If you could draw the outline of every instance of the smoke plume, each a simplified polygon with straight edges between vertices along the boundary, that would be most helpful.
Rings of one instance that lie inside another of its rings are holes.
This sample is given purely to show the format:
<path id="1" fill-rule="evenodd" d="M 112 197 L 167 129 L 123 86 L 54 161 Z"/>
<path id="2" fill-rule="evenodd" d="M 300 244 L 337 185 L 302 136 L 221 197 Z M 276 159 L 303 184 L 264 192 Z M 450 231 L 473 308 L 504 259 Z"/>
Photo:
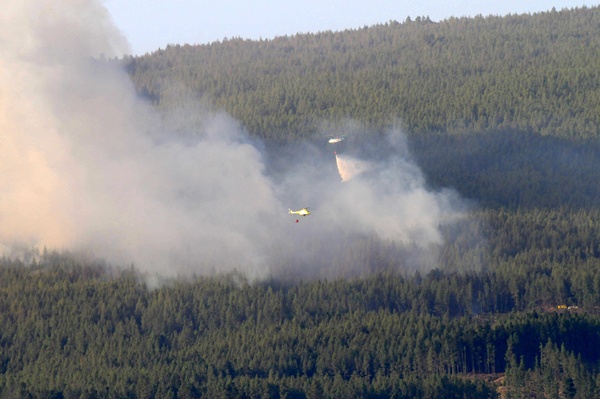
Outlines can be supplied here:
<path id="1" fill-rule="evenodd" d="M 353 255 L 352 249 L 374 238 L 426 248 L 442 243 L 438 227 L 447 213 L 456 212 L 458 200 L 452 192 L 429 192 L 419 168 L 409 160 L 403 135 L 393 131 L 386 137 L 386 157 L 366 160 L 341 154 L 336 161 L 329 149 L 307 144 L 284 149 L 275 157 L 268 158 L 250 142 L 242 126 L 224 113 L 203 114 L 202 128 L 181 137 L 136 95 L 128 76 L 111 62 L 98 59 L 116 57 L 128 51 L 126 41 L 112 24 L 109 16 L 99 0 L 9 0 L 0 17 L 0 195 L 0 251 L 6 254 L 13 248 L 26 246 L 92 252 L 120 265 L 134 264 L 140 269 L 165 275 L 240 271 L 253 278 L 293 271 L 300 276 L 344 275 L 349 259 L 369 259 L 370 254 Z M 286 209 L 312 206 L 312 214 L 296 224 Z M 349 181 L 345 173 L 355 173 Z M 341 183 L 338 171 L 347 182 Z"/>
<path id="2" fill-rule="evenodd" d="M 208 116 L 193 143 L 170 139 L 168 133 L 156 128 L 161 123 L 152 110 L 137 98 L 126 74 L 106 62 L 94 61 L 97 56 L 113 57 L 126 51 L 126 42 L 113 27 L 106 11 L 98 1 L 10 1 L 2 16 L 1 34 L 0 103 L 1 148 L 3 156 L 0 161 L 0 241 L 5 249 L 18 244 L 72 250 L 92 250 L 114 262 L 135 264 L 150 270 L 168 274 L 192 271 L 225 271 L 241 267 L 260 275 L 264 254 L 263 245 L 270 233 L 269 217 L 278 211 L 270 182 L 264 177 L 260 152 L 247 142 L 242 128 L 225 114 Z"/>
<path id="3" fill-rule="evenodd" d="M 369 169 L 368 163 L 352 157 L 348 157 L 342 156 L 335 154 L 337 168 L 341 178 L 342 182 L 348 181 L 354 177 L 361 174 L 365 172 Z"/>

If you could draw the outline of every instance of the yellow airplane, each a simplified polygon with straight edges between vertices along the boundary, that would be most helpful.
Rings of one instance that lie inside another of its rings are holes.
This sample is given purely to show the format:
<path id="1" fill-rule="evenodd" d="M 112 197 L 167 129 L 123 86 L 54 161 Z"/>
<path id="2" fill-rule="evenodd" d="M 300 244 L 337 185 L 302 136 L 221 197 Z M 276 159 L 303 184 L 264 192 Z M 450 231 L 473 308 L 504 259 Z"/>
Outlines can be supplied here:
<path id="1" fill-rule="evenodd" d="M 308 216 L 310 213 L 311 212 L 307 209 L 309 208 L 302 208 L 302 209 L 295 211 L 289 209 L 289 214 L 295 214 L 301 216 Z"/>

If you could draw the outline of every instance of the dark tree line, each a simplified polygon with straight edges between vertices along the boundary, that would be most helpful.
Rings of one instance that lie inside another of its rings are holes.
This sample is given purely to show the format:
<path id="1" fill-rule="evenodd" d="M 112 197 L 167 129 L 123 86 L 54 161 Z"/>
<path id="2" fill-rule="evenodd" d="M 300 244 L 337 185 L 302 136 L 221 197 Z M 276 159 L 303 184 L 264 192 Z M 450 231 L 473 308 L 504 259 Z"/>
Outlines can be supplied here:
<path id="1" fill-rule="evenodd" d="M 441 251 L 439 268 L 426 272 L 406 273 L 399 270 L 381 270 L 353 278 L 287 282 L 280 279 L 252 282 L 239 275 L 164 280 L 158 288 L 147 288 L 142 275 L 132 268 L 125 270 L 81 260 L 76 255 L 31 251 L 29 265 L 10 258 L 0 258 L 0 385 L 4 397 L 177 397 L 448 397 L 495 398 L 497 386 L 489 381 L 505 373 L 505 382 L 513 397 L 571 391 L 574 397 L 593 397 L 598 394 L 597 380 L 600 362 L 600 261 L 595 245 L 595 226 L 599 216 L 595 211 L 538 210 L 520 213 L 487 210 L 475 217 L 468 234 L 454 234 Z M 471 240 L 474 230 L 485 240 Z"/>

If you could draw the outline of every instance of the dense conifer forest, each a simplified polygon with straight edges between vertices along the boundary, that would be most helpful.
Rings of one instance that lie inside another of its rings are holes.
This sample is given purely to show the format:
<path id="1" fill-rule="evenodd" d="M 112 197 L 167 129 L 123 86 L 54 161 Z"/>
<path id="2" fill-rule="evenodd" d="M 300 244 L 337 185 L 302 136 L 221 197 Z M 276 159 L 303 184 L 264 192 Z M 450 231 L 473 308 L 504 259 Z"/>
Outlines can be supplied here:
<path id="1" fill-rule="evenodd" d="M 581 140 L 598 137 L 600 122 L 600 79 L 596 67 L 600 64 L 599 7 L 499 17 L 453 18 L 436 23 L 426 18 L 388 23 L 356 30 L 303 34 L 266 41 L 251 41 L 233 38 L 202 46 L 173 45 L 141 57 L 124 59 L 137 89 L 165 113 L 173 112 L 188 98 L 203 100 L 217 108 L 224 109 L 239 121 L 254 135 L 271 140 L 288 140 L 317 133 L 323 121 L 333 121 L 349 117 L 375 129 L 386 128 L 398 117 L 409 134 L 437 132 L 448 134 L 477 133 L 514 130 Z"/>
<path id="2" fill-rule="evenodd" d="M 162 279 L 157 285 L 135 266 L 112 265 L 77 253 L 32 248 L 24 258 L 0 257 L 0 395 L 6 398 L 521 398 L 600 398 L 600 230 L 600 7 L 534 14 L 450 19 L 436 23 L 426 17 L 341 32 L 325 32 L 257 41 L 232 38 L 207 45 L 173 45 L 144 56 L 110 60 L 126 68 L 137 91 L 179 130 L 195 130 L 199 118 L 178 119 L 181 108 L 225 109 L 269 150 L 339 130 L 349 118 L 377 133 L 401 122 L 412 152 L 432 190 L 451 186 L 477 206 L 458 224 L 441 228 L 444 239 L 432 269 L 416 271 L 389 257 L 391 243 L 364 236 L 343 261 L 364 272 L 346 278 L 249 280 L 239 273 Z M 410 249 L 394 248 L 393 254 L 400 256 Z"/>

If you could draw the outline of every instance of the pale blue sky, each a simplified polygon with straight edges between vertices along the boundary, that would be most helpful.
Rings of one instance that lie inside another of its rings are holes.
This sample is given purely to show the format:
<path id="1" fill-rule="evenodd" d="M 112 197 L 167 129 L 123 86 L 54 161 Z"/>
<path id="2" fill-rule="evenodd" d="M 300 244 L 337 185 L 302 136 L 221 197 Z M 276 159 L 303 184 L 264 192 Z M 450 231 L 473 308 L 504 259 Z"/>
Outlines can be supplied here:
<path id="1" fill-rule="evenodd" d="M 335 31 L 372 25 L 393 20 L 403 22 L 407 17 L 428 16 L 436 22 L 453 16 L 498 15 L 532 13 L 557 9 L 599 5 L 600 1 L 564 0 L 423 0 L 419 2 L 412 0 L 251 0 L 103 0 L 112 17 L 115 24 L 129 41 L 132 53 L 138 55 L 154 51 L 169 44 L 204 44 L 228 38 L 239 37 L 249 39 L 270 39 L 277 36 L 329 30 Z"/>

